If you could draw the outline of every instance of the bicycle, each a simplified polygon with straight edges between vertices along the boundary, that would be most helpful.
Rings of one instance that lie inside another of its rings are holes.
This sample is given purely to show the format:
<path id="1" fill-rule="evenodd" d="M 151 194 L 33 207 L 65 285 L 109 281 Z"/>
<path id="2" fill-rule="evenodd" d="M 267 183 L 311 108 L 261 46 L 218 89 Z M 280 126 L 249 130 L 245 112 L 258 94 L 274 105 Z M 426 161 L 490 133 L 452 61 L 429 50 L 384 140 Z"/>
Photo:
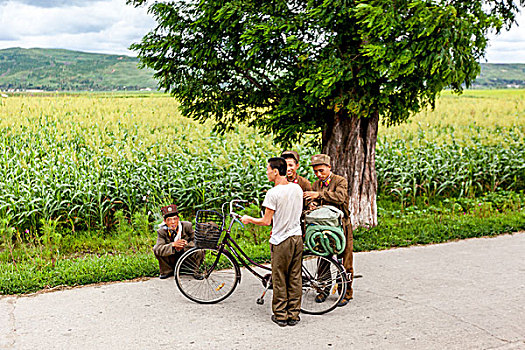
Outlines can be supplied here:
<path id="1" fill-rule="evenodd" d="M 231 230 L 234 223 L 239 222 L 241 216 L 235 212 L 233 208 L 245 209 L 240 203 L 249 203 L 244 200 L 233 200 L 223 204 L 220 212 L 209 210 L 201 210 L 197 212 L 195 233 L 196 247 L 189 250 L 181 256 L 175 268 L 175 281 L 182 294 L 189 299 L 197 303 L 210 304 L 219 302 L 229 297 L 234 291 L 241 279 L 241 265 L 261 281 L 264 288 L 262 295 L 257 300 L 257 304 L 263 304 L 267 291 L 272 288 L 271 281 L 271 268 L 253 261 L 242 249 L 231 235 Z M 305 251 L 302 261 L 302 291 L 301 312 L 309 314 L 323 314 L 334 309 L 344 296 L 348 282 L 348 277 L 339 261 L 332 257 L 323 257 Z M 228 204 L 230 209 L 229 216 L 231 218 L 228 229 L 224 229 L 225 223 L 224 206 Z M 269 272 L 264 274 L 257 272 L 252 266 L 256 267 Z M 327 298 L 322 302 L 315 299 L 321 294 Z"/>

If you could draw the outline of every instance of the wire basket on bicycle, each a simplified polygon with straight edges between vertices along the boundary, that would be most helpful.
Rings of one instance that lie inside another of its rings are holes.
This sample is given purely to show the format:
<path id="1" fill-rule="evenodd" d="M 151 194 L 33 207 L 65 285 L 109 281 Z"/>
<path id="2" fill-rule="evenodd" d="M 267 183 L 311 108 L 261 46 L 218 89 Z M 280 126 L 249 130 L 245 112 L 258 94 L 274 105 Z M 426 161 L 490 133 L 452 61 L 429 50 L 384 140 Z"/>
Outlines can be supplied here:
<path id="1" fill-rule="evenodd" d="M 196 215 L 196 219 L 195 238 L 196 247 L 201 248 L 216 248 L 220 237 L 223 230 L 224 221 L 224 217 L 219 213 L 215 211 L 209 210 L 199 210 Z"/>

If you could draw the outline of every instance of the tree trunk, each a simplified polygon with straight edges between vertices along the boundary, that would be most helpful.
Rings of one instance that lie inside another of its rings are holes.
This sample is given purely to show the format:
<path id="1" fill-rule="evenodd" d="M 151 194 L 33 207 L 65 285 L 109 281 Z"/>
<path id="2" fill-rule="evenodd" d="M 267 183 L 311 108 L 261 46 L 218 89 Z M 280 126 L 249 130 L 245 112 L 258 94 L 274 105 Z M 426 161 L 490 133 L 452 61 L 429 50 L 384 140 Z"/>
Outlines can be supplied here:
<path id="1" fill-rule="evenodd" d="M 379 117 L 378 113 L 374 113 L 368 118 L 360 118 L 353 116 L 348 116 L 338 113 L 323 133 L 323 142 L 322 153 L 330 155 L 332 162 L 332 171 L 336 174 L 343 176 L 348 180 L 348 188 L 350 201 L 349 209 L 352 227 L 364 226 L 368 227 L 377 225 L 377 205 L 376 201 L 377 185 L 377 179 L 375 165 L 375 154 Z"/>

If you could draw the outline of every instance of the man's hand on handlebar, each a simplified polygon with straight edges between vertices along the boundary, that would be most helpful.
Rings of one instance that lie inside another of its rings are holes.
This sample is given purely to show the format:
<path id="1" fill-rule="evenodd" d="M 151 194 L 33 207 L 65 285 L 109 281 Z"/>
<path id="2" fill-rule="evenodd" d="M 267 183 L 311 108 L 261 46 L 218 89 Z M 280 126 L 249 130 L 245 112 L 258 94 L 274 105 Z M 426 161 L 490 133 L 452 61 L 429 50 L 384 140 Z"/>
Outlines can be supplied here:
<path id="1" fill-rule="evenodd" d="M 252 217 L 247 215 L 243 215 L 240 219 L 240 221 L 244 224 L 252 223 L 251 218 L 252 220 Z"/>

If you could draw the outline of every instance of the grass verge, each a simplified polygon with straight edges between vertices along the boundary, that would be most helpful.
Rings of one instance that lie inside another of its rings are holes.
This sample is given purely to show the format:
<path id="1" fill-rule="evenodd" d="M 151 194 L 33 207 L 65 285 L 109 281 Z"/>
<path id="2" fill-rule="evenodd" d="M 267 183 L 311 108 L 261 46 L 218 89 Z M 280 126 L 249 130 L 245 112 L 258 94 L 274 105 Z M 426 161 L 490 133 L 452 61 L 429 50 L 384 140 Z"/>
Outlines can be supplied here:
<path id="1" fill-rule="evenodd" d="M 431 217 L 415 218 L 410 220 L 402 219 L 385 219 L 378 226 L 368 229 L 361 228 L 354 232 L 354 252 L 363 251 L 378 250 L 422 244 L 442 243 L 453 240 L 497 235 L 525 230 L 525 212 L 521 211 L 502 213 L 488 217 L 463 216 L 451 217 Z"/>
<path id="2" fill-rule="evenodd" d="M 54 264 L 50 261 L 35 264 L 29 261 L 17 264 L 0 262 L 0 294 L 18 294 L 27 293 L 58 286 L 72 286 L 103 282 L 126 280 L 144 276 L 152 276 L 158 273 L 158 268 L 155 257 L 149 252 L 98 256 L 96 255 L 89 255 L 79 258 L 57 260 Z"/>
<path id="3" fill-rule="evenodd" d="M 4 251 L 0 260 L 0 294 L 22 294 L 59 286 L 73 286 L 154 276 L 158 275 L 158 264 L 149 248 L 150 240 L 145 240 L 142 246 L 120 251 L 91 252 L 80 255 L 76 254 L 59 256 L 39 255 L 30 257 L 31 251 L 21 254 L 16 254 L 16 250 L 29 248 L 18 247 L 14 249 L 15 255 Z M 358 229 L 354 234 L 354 251 L 362 251 L 377 250 L 421 244 L 441 243 L 452 240 L 495 235 L 525 230 L 525 212 L 521 208 L 516 210 L 493 213 L 489 216 L 479 216 L 479 213 L 468 213 L 460 215 L 431 215 L 416 217 L 383 217 L 379 226 L 369 229 Z M 269 233 L 265 231 L 258 231 L 258 242 L 253 242 L 253 232 L 238 230 L 232 233 L 249 256 L 258 262 L 267 262 L 271 258 L 267 240 Z"/>

